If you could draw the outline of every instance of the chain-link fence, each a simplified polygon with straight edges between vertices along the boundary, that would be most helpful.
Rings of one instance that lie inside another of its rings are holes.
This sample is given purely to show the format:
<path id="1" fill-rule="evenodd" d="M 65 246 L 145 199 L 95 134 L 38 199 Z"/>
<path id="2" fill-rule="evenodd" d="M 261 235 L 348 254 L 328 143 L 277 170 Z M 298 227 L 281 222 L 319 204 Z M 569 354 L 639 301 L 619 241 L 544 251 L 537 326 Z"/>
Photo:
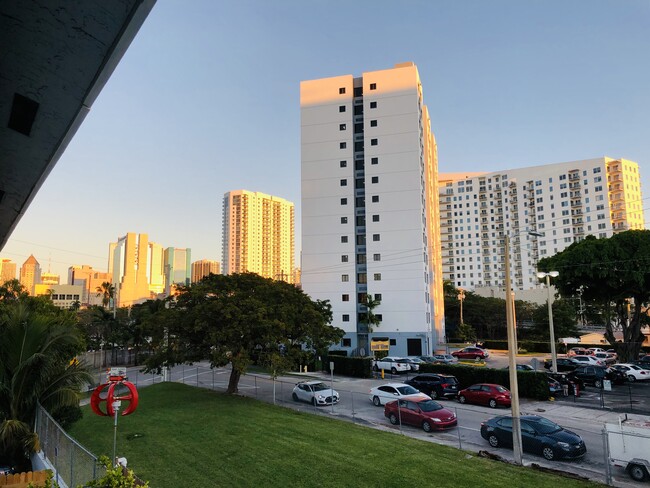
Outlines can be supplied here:
<path id="1" fill-rule="evenodd" d="M 98 477 L 97 464 L 97 458 L 66 433 L 63 429 L 41 405 L 37 406 L 35 431 L 39 437 L 42 452 L 57 472 L 55 479 L 59 484 L 62 480 L 68 487 L 75 487 L 81 485 Z"/>

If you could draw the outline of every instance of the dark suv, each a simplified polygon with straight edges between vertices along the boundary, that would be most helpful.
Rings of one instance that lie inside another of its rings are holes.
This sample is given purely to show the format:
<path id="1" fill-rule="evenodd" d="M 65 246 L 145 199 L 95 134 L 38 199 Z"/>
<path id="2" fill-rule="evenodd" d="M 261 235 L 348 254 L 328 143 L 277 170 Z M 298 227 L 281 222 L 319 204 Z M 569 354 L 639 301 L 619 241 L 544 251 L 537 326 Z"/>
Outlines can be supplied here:
<path id="1" fill-rule="evenodd" d="M 433 399 L 442 398 L 455 398 L 458 392 L 458 381 L 456 377 L 451 375 L 426 373 L 427 374 L 421 374 L 405 381 L 405 383 L 428 395 Z"/>
<path id="2" fill-rule="evenodd" d="M 569 377 L 581 380 L 586 384 L 590 384 L 598 388 L 603 388 L 603 380 L 609 380 L 615 383 L 619 383 L 619 379 L 618 375 L 613 374 L 609 368 L 599 366 L 579 365 L 573 372 L 569 373 Z"/>
<path id="3" fill-rule="evenodd" d="M 572 371 L 581 364 L 571 358 L 557 358 L 557 366 L 558 372 Z M 552 369 L 552 359 L 544 359 L 544 368 L 548 370 Z"/>

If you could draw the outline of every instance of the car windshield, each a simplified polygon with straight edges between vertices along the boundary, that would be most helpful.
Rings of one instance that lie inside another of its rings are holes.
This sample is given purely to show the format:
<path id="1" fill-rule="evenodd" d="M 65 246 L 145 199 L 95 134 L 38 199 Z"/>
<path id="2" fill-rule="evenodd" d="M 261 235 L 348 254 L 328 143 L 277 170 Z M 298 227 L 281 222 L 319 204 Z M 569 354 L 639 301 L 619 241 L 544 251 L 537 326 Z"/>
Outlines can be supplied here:
<path id="1" fill-rule="evenodd" d="M 410 395 L 419 393 L 419 391 L 413 387 L 408 385 L 404 385 L 404 386 L 397 387 L 397 389 L 400 393 L 402 395 Z"/>
<path id="2" fill-rule="evenodd" d="M 531 422 L 535 427 L 538 432 L 542 434 L 549 434 L 563 430 L 559 425 L 545 418 L 540 418 L 532 422 Z"/>
<path id="3" fill-rule="evenodd" d="M 430 412 L 439 410 L 443 408 L 443 406 L 437 402 L 432 400 L 427 400 L 425 401 L 419 402 L 418 404 L 420 408 L 423 412 Z"/>
<path id="4" fill-rule="evenodd" d="M 313 391 L 323 391 L 329 389 L 329 388 L 325 383 L 321 382 L 320 383 L 312 384 L 311 387 Z"/>

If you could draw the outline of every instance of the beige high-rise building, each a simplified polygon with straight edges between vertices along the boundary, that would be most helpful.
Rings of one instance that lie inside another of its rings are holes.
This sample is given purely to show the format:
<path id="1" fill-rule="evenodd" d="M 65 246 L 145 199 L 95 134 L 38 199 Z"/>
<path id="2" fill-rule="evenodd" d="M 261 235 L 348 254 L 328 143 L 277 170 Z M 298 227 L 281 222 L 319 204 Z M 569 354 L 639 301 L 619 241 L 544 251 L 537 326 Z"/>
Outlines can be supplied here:
<path id="1" fill-rule="evenodd" d="M 40 265 L 34 256 L 30 255 L 28 259 L 25 261 L 20 270 L 20 281 L 30 295 L 34 295 L 34 285 L 40 283 L 41 279 L 41 270 Z"/>
<path id="2" fill-rule="evenodd" d="M 102 283 L 112 283 L 112 274 L 110 273 L 96 271 L 90 265 L 74 265 L 68 268 L 68 285 L 82 286 L 81 304 L 84 306 L 96 305 L 101 307 L 103 296 L 98 296 L 97 288 L 101 288 Z"/>
<path id="3" fill-rule="evenodd" d="M 284 199 L 262 193 L 242 190 L 228 192 L 224 196 L 222 245 L 224 274 L 254 272 L 264 277 L 287 281 L 293 283 L 295 241 L 294 228 L 294 204 Z"/>
<path id="4" fill-rule="evenodd" d="M 220 264 L 218 261 L 208 260 L 200 260 L 192 263 L 191 278 L 192 283 L 196 283 L 200 281 L 211 274 L 220 274 Z"/>
<path id="5" fill-rule="evenodd" d="M 119 238 L 117 242 L 109 244 L 109 269 L 112 273 L 112 280 L 115 290 L 118 307 L 128 306 L 143 302 L 149 299 L 151 295 L 147 278 L 148 268 L 149 243 L 147 234 L 128 233 L 123 237 Z"/>
<path id="6" fill-rule="evenodd" d="M 1 268 L 0 271 L 0 285 L 4 285 L 7 282 L 16 279 L 16 269 L 17 271 L 16 263 L 12 262 L 11 259 L 3 259 L 0 263 Z"/>
<path id="7" fill-rule="evenodd" d="M 163 293 L 165 289 L 164 253 L 163 246 L 157 243 L 149 242 L 149 254 L 148 259 L 147 274 L 150 292 L 157 295 Z"/>
<path id="8" fill-rule="evenodd" d="M 60 284 L 60 276 L 57 274 L 48 272 L 46 272 L 41 273 L 41 279 L 40 284 L 51 285 Z"/>

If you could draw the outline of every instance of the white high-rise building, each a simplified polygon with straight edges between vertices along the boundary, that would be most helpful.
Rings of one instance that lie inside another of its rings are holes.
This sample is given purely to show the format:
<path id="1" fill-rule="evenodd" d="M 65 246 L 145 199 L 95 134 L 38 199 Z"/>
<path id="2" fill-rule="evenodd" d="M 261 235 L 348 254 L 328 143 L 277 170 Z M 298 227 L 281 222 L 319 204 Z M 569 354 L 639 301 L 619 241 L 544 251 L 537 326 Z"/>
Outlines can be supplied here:
<path id="1" fill-rule="evenodd" d="M 439 231 L 438 184 L 436 147 L 417 69 L 413 63 L 402 63 L 391 69 L 363 73 L 360 78 L 349 75 L 301 82 L 302 247 L 301 274 L 303 290 L 314 299 L 330 300 L 334 325 L 346 331 L 340 347 L 352 354 L 369 354 L 374 342 L 388 341 L 391 355 L 415 355 L 429 353 L 444 341 L 444 304 L 442 294 L 442 273 Z M 368 295 L 381 301 L 373 312 L 381 322 L 371 332 L 364 320 L 365 307 L 363 303 Z"/>
<path id="2" fill-rule="evenodd" d="M 511 272 L 513 289 L 526 290 L 534 288 L 540 283 L 536 276 L 538 259 L 551 256 L 589 235 L 603 238 L 625 230 L 645 228 L 639 170 L 638 164 L 627 159 L 600 158 L 484 173 L 440 174 L 441 237 L 443 249 L 443 276 L 457 287 L 478 290 L 482 288 L 503 289 L 505 282 L 505 235 L 510 235 Z"/>

